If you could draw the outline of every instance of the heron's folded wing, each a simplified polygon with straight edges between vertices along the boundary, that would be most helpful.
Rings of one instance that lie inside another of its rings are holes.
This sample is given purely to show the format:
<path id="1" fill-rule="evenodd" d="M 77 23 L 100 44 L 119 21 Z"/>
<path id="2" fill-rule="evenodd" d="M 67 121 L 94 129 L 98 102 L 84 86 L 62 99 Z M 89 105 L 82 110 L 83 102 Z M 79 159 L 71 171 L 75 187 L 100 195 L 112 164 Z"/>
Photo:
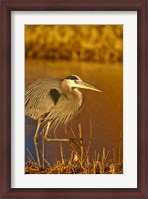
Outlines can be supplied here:
<path id="1" fill-rule="evenodd" d="M 48 78 L 50 79 L 40 79 L 36 81 L 27 88 L 26 87 L 25 94 L 25 115 L 26 115 L 34 119 L 37 119 L 46 113 L 50 112 L 51 109 L 56 103 L 60 97 L 61 90 L 60 87 L 60 79 L 54 79 Z"/>

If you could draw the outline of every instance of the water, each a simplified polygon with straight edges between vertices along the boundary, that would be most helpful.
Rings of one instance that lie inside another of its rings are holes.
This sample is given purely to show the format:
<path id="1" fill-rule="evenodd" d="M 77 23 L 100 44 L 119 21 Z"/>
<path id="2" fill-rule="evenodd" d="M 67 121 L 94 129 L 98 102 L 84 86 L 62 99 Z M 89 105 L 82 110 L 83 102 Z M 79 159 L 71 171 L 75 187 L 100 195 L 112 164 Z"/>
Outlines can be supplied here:
<path id="1" fill-rule="evenodd" d="M 86 149 L 89 141 L 90 133 L 90 127 L 92 124 L 92 139 L 90 151 L 90 158 L 94 158 L 94 154 L 97 153 L 102 154 L 102 148 L 105 147 L 106 151 L 110 151 L 108 157 L 110 158 L 114 156 L 115 161 L 118 162 L 122 157 L 122 143 L 123 121 L 123 68 L 121 63 L 113 64 L 103 64 L 87 62 L 58 61 L 57 61 L 37 60 L 26 60 L 26 86 L 30 84 L 35 80 L 39 78 L 52 77 L 64 78 L 69 75 L 74 74 L 78 75 L 81 79 L 97 88 L 103 92 L 101 93 L 88 90 L 82 90 L 84 97 L 84 107 L 82 111 L 77 116 L 71 124 L 74 131 L 78 138 L 78 123 L 81 123 L 83 136 L 85 143 Z M 33 140 L 34 133 L 36 128 L 37 122 L 27 117 L 26 116 L 25 137 L 25 156 L 27 161 L 29 154 L 26 149 L 30 149 L 29 150 L 35 159 L 36 159 Z M 60 143 L 45 143 L 45 153 L 46 157 L 50 163 L 60 159 Z M 63 143 L 64 155 L 65 159 L 68 159 L 70 155 L 69 143 Z M 56 132 L 56 136 L 66 138 L 63 128 L 58 128 Z M 68 127 L 68 133 L 72 138 L 72 133 Z M 39 140 L 39 146 L 41 150 L 41 143 L 41 137 Z M 121 150 L 119 153 L 119 149 Z"/>

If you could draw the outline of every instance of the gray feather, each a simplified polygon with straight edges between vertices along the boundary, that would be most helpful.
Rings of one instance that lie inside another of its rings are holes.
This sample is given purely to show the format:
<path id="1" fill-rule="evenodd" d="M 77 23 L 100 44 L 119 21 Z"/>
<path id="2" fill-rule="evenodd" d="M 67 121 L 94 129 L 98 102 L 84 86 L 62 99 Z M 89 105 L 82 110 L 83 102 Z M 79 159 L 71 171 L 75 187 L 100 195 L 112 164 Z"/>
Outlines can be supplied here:
<path id="1" fill-rule="evenodd" d="M 50 79 L 40 79 L 36 81 L 27 88 L 26 87 L 25 94 L 25 115 L 26 115 L 36 120 L 44 114 L 49 112 L 54 105 L 54 102 L 50 96 L 49 92 L 50 94 L 51 89 L 55 89 L 60 93 L 61 93 L 60 84 L 60 79 L 48 78 Z"/>

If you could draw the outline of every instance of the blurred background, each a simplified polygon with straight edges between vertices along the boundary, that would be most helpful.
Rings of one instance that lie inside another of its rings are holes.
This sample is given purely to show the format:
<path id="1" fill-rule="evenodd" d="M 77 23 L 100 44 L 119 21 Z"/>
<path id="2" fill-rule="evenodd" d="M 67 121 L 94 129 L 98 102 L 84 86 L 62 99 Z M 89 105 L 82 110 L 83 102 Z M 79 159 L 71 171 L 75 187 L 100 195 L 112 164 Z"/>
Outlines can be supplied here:
<path id="1" fill-rule="evenodd" d="M 77 137 L 78 135 L 78 123 L 81 123 L 82 127 L 82 131 L 86 146 L 87 146 L 90 134 L 90 129 L 92 124 L 92 141 L 89 156 L 93 159 L 96 153 L 101 155 L 104 146 L 106 151 L 109 151 L 108 158 L 114 158 L 115 163 L 122 162 L 122 155 L 123 151 L 122 147 L 123 137 L 122 133 L 123 131 L 123 25 L 44 25 L 25 25 L 25 83 L 26 87 L 38 78 L 54 77 L 63 78 L 72 74 L 78 75 L 82 80 L 94 86 L 103 92 L 100 93 L 88 90 L 81 90 L 84 95 L 84 107 L 80 113 L 74 120 L 71 125 Z M 29 155 L 28 150 L 31 152 L 32 156 L 36 159 L 33 140 L 36 128 L 37 122 L 25 116 L 25 159 L 28 160 Z M 60 159 L 60 147 L 59 143 L 45 143 L 45 155 L 48 161 L 52 163 Z M 64 154 L 64 158 L 68 159 L 70 154 L 69 145 L 68 143 L 63 143 Z M 66 137 L 63 128 L 58 128 L 56 132 L 56 137 Z M 69 135 L 72 137 L 72 132 L 68 130 Z M 39 148 L 41 144 L 39 139 Z"/>

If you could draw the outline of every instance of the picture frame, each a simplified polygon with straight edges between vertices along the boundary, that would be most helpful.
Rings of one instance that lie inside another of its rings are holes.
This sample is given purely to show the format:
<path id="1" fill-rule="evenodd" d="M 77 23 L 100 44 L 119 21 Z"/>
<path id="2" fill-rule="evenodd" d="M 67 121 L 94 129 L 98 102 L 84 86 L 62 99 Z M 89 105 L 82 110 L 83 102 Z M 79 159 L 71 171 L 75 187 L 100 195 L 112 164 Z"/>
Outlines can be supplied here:
<path id="1" fill-rule="evenodd" d="M 147 169 L 148 163 L 147 150 L 148 152 L 147 135 L 147 92 L 147 77 L 146 73 L 147 71 L 146 67 L 148 63 L 147 54 L 147 37 L 148 33 L 147 20 L 148 10 L 147 1 L 133 0 L 128 1 L 118 0 L 118 2 L 112 0 L 102 1 L 98 0 L 88 1 L 81 0 L 77 1 L 66 0 L 60 1 L 56 1 L 44 0 L 46 1 L 36 0 L 27 1 L 21 0 L 2 0 L 1 3 L 1 57 L 0 89 L 1 97 L 0 103 L 1 117 L 0 124 L 1 128 L 0 135 L 0 164 L 0 194 L 1 198 L 8 198 L 10 197 L 15 198 L 19 197 L 32 198 L 102 198 L 138 198 L 148 198 L 148 193 L 147 189 L 148 185 L 148 173 Z M 34 188 L 11 188 L 11 174 L 12 176 L 11 167 L 11 127 L 12 123 L 11 116 L 11 99 L 13 94 L 11 90 L 11 18 L 11 11 L 137 11 L 138 20 L 137 43 L 137 49 L 138 55 L 137 60 L 138 64 L 137 91 L 138 94 L 137 99 L 137 110 L 138 114 L 137 121 L 137 139 L 138 137 L 137 146 L 138 162 L 137 169 L 138 183 L 136 188 L 85 188 Z"/>

